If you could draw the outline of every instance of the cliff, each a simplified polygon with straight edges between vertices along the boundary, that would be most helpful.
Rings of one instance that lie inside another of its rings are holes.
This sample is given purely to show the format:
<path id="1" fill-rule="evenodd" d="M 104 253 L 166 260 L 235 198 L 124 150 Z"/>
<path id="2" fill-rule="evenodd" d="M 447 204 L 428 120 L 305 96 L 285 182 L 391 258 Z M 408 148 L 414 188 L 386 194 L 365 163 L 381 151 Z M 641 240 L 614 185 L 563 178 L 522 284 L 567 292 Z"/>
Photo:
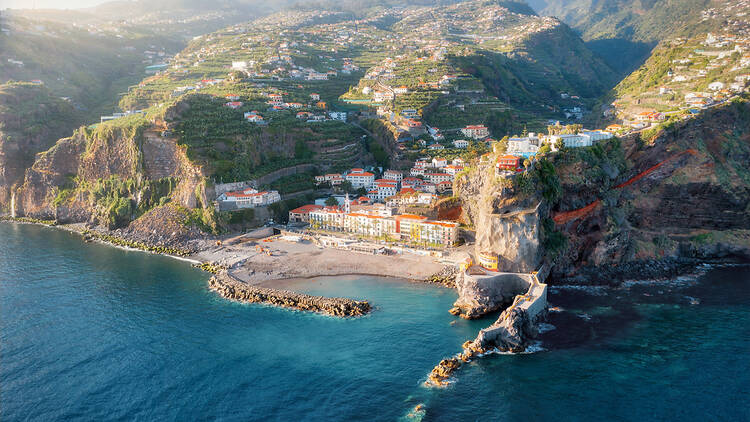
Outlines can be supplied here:
<path id="1" fill-rule="evenodd" d="M 750 106 L 745 99 L 705 111 L 701 116 L 671 123 L 660 129 L 648 131 L 586 149 L 566 151 L 553 157 L 564 194 L 552 210 L 557 229 L 564 233 L 568 245 L 555 263 L 552 278 L 558 282 L 610 283 L 625 279 L 667 276 L 686 271 L 698 261 L 744 262 L 750 259 L 750 138 Z"/>
<path id="2" fill-rule="evenodd" d="M 25 171 L 34 163 L 34 158 L 37 153 L 49 149 L 58 139 L 71 133 L 82 121 L 81 117 L 69 103 L 53 96 L 45 87 L 28 83 L 9 83 L 0 86 L 0 211 L 10 211 L 11 189 L 23 181 Z"/>
<path id="3" fill-rule="evenodd" d="M 141 233 L 127 231 L 123 233 L 172 240 L 175 236 L 174 220 L 209 224 L 211 209 L 206 193 L 205 178 L 200 167 L 193 164 L 175 138 L 160 137 L 157 122 L 140 115 L 134 115 L 88 128 L 78 129 L 73 136 L 59 140 L 51 149 L 37 155 L 35 162 L 26 173 L 22 185 L 16 189 L 15 215 L 44 219 L 54 219 L 64 223 L 85 222 L 113 229 L 127 226 L 134 220 L 143 219 Z"/>
<path id="4" fill-rule="evenodd" d="M 462 212 L 462 220 L 476 229 L 475 255 L 486 253 L 498 255 L 498 270 L 510 272 L 533 272 L 541 263 L 544 253 L 542 243 L 541 222 L 545 218 L 547 210 L 540 195 L 533 194 L 529 195 L 519 193 L 513 186 L 515 176 L 508 177 L 496 175 L 493 165 L 495 158 L 491 158 L 464 172 L 457 178 L 454 188 L 461 201 Z"/>

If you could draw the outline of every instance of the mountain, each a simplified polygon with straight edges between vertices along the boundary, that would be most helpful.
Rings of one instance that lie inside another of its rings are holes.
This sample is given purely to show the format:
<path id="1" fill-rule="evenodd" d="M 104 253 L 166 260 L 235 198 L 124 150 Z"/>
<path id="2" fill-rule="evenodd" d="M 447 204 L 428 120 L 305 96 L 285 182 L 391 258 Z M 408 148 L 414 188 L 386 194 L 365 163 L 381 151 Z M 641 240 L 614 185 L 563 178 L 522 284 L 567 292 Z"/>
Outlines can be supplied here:
<path id="1" fill-rule="evenodd" d="M 67 98 L 87 115 L 89 120 L 98 121 L 99 116 L 112 113 L 119 94 L 144 77 L 146 66 L 157 63 L 181 48 L 182 42 L 150 33 L 132 32 L 119 27 L 102 24 L 76 26 L 44 20 L 32 20 L 19 16 L 1 16 L 0 25 L 4 30 L 0 35 L 0 84 L 10 80 L 21 81 L 38 80 L 45 84 L 54 95 Z"/>
<path id="2" fill-rule="evenodd" d="M 620 118 L 626 120 L 636 120 L 638 113 L 659 112 L 669 119 L 679 118 L 683 114 L 718 105 L 737 95 L 747 92 L 750 84 L 750 23 L 745 17 L 750 1 L 724 1 L 721 6 L 712 7 L 703 11 L 699 23 L 686 27 L 675 35 L 661 42 L 654 50 L 646 62 L 617 85 L 611 95 Z"/>
<path id="3" fill-rule="evenodd" d="M 720 7 L 727 2 L 721 0 L 533 0 L 529 2 L 540 14 L 547 16 L 556 16 L 576 29 L 590 48 L 606 59 L 617 71 L 630 72 L 648 56 L 651 49 L 659 42 L 669 37 L 682 36 L 690 36 L 706 28 L 701 25 L 703 17 L 702 12 L 711 8 Z"/>
<path id="4" fill-rule="evenodd" d="M 543 128 L 549 118 L 562 118 L 562 108 L 591 104 L 615 83 L 614 72 L 589 50 L 565 24 L 553 18 L 536 16 L 525 4 L 512 1 L 477 0 L 439 6 L 373 7 L 362 17 L 350 11 L 292 9 L 194 38 L 185 49 L 168 61 L 165 69 L 133 86 L 120 102 L 121 109 L 132 111 L 131 115 L 76 132 L 74 136 L 62 140 L 34 163 L 18 193 L 18 213 L 41 218 L 55 217 L 63 221 L 89 221 L 119 228 L 168 208 L 181 213 L 196 209 L 207 227 L 218 223 L 210 205 L 214 183 L 253 180 L 277 188 L 286 195 L 311 185 L 298 171 L 338 171 L 357 165 L 388 165 L 388 161 L 422 153 L 418 144 L 410 143 L 407 151 L 400 152 L 397 137 L 427 137 L 399 127 L 401 120 L 373 119 L 349 122 L 326 117 L 326 112 L 345 111 L 355 114 L 379 107 L 394 115 L 413 108 L 427 123 L 452 132 L 468 124 L 488 124 L 498 137 L 515 130 Z M 388 97 L 384 100 L 375 98 L 376 91 Z"/>

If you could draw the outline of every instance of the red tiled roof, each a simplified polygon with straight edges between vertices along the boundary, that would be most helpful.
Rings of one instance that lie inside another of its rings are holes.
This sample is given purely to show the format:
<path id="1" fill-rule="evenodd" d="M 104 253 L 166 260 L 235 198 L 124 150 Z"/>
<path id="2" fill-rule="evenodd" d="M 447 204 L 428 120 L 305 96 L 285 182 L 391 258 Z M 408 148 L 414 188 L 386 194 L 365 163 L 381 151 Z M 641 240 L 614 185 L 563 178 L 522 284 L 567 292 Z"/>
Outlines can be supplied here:
<path id="1" fill-rule="evenodd" d="M 323 206 L 314 204 L 307 204 L 295 209 L 290 211 L 291 213 L 300 214 L 307 214 L 312 211 L 316 210 L 323 209 Z"/>

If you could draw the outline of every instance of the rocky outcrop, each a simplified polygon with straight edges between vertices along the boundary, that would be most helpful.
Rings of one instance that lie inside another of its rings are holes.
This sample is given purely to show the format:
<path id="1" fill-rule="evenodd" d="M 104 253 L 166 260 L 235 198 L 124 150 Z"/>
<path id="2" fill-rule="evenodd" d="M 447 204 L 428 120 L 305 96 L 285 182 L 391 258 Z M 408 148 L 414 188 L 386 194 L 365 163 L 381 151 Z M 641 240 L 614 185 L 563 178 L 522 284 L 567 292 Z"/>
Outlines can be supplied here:
<path id="1" fill-rule="evenodd" d="M 477 168 L 466 172 L 455 182 L 454 188 L 457 192 L 462 204 L 463 214 L 462 219 L 476 228 L 475 254 L 486 253 L 498 255 L 498 270 L 512 272 L 530 272 L 537 268 L 543 259 L 544 251 L 541 241 L 540 221 L 546 216 L 547 207 L 535 197 L 522 197 L 514 193 L 508 186 L 512 185 L 512 176 L 497 175 L 489 159 L 487 163 L 480 163 Z"/>
<path id="2" fill-rule="evenodd" d="M 66 184 L 72 175 L 77 175 L 81 157 L 86 148 L 86 139 L 82 133 L 78 132 L 71 137 L 59 140 L 52 148 L 38 155 L 33 165 L 26 173 L 23 184 L 16 190 L 16 215 L 42 219 L 54 220 L 59 217 L 54 202 L 58 188 Z M 65 216 L 64 220 L 86 221 L 90 213 L 79 207 L 77 212 L 71 209 Z"/>
<path id="3" fill-rule="evenodd" d="M 452 288 L 456 287 L 456 280 L 459 273 L 458 267 L 454 266 L 447 266 L 438 272 L 428 277 L 424 280 L 426 283 L 435 284 L 447 287 Z"/>
<path id="4" fill-rule="evenodd" d="M 456 286 L 459 296 L 451 313 L 467 319 L 477 318 L 508 306 L 517 295 L 525 293 L 531 284 L 531 275 L 511 273 L 500 274 L 485 272 L 477 268 L 473 274 L 466 271 L 459 272 L 456 277 Z"/>
<path id="5" fill-rule="evenodd" d="M 516 296 L 512 303 L 502 312 L 496 322 L 490 326 L 481 330 L 475 340 L 465 342 L 462 346 L 463 351 L 452 357 L 441 361 L 429 374 L 427 384 L 438 386 L 446 385 L 454 372 L 460 368 L 463 363 L 468 362 L 472 359 L 494 351 L 508 351 L 516 353 L 523 352 L 538 334 L 538 323 L 547 315 L 547 285 L 540 283 L 533 275 L 526 293 Z"/>
<path id="6" fill-rule="evenodd" d="M 252 286 L 237 280 L 225 272 L 220 272 L 209 280 L 209 288 L 227 299 L 248 303 L 262 303 L 305 311 L 315 312 L 338 317 L 349 317 L 366 315 L 372 309 L 368 301 L 360 301 L 344 298 L 331 298 L 309 295 L 288 291 Z"/>

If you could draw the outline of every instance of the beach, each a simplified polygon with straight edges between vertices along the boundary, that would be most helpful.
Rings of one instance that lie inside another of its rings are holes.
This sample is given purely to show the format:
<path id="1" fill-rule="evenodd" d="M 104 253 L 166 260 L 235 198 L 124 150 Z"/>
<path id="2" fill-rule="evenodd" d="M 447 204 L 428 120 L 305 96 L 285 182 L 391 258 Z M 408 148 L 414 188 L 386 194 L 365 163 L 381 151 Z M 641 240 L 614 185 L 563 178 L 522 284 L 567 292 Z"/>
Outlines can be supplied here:
<path id="1" fill-rule="evenodd" d="M 325 276 L 352 275 L 373 275 L 421 281 L 444 268 L 445 264 L 438 262 L 437 258 L 406 253 L 399 255 L 388 255 L 372 254 L 320 247 L 307 240 L 295 242 L 275 238 L 269 241 L 252 241 L 231 245 L 209 248 L 191 257 L 204 262 L 211 262 L 227 267 L 232 276 L 249 284 L 273 288 L 276 280 L 307 278 Z M 258 246 L 263 248 L 264 252 L 258 251 Z"/>

